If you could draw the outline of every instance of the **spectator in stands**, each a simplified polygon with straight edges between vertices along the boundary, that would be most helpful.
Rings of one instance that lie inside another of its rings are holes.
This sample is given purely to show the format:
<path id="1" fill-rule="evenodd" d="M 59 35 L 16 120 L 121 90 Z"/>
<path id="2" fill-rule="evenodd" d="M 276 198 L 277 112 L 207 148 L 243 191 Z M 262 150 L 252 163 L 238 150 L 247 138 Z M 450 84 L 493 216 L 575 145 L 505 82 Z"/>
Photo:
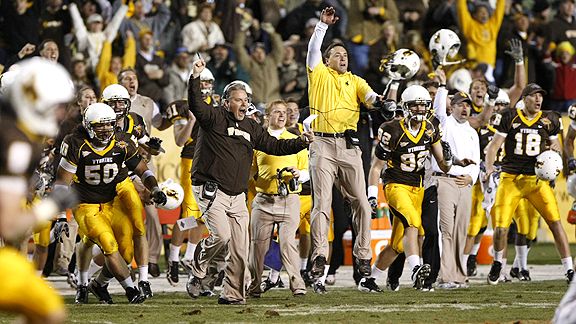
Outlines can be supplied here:
<path id="1" fill-rule="evenodd" d="M 201 52 L 204 57 L 208 55 L 208 51 L 217 44 L 224 43 L 224 36 L 220 27 L 217 23 L 213 21 L 213 9 L 211 4 L 201 4 L 198 9 L 198 15 L 197 19 L 184 26 L 181 33 L 182 39 L 182 45 L 187 48 L 189 53 Z"/>
<path id="2" fill-rule="evenodd" d="M 374 1 L 352 1 L 349 10 L 349 21 L 347 29 L 347 36 L 349 39 L 348 47 L 351 55 L 350 66 L 352 73 L 356 74 L 362 77 L 366 71 L 369 65 L 369 51 L 370 45 L 375 43 L 382 36 L 383 23 L 386 21 L 398 22 L 398 10 L 394 0 L 376 0 Z"/>
<path id="3" fill-rule="evenodd" d="M 153 39 L 161 43 L 161 35 L 163 30 L 164 30 L 170 19 L 170 11 L 163 2 L 163 0 L 152 0 L 152 11 L 156 13 L 153 15 L 146 15 L 147 13 L 145 10 L 143 0 L 136 0 L 134 3 L 134 9 L 132 17 L 129 19 L 124 21 L 120 28 L 122 34 L 125 35 L 126 30 L 131 30 L 134 35 L 140 35 L 141 30 L 148 30 L 152 31 Z"/>
<path id="4" fill-rule="evenodd" d="M 328 1 L 316 0 L 306 0 L 306 1 L 286 15 L 281 21 L 278 26 L 278 31 L 285 40 L 289 39 L 293 35 L 298 35 L 300 39 L 306 39 L 305 30 L 301 26 L 305 26 L 309 19 L 314 18 L 318 19 L 321 10 L 329 6 Z M 327 30 L 326 35 L 323 42 L 323 46 L 326 46 L 331 43 L 333 39 L 337 38 L 339 39 L 343 36 L 339 29 L 332 27 Z M 340 15 L 346 11 L 339 10 Z"/>
<path id="5" fill-rule="evenodd" d="M 387 21 L 383 25 L 381 36 L 378 41 L 370 46 L 369 55 L 369 62 L 368 60 L 369 67 L 366 73 L 366 80 L 373 88 L 375 92 L 382 93 L 388 80 L 388 78 L 384 72 L 379 70 L 381 60 L 395 51 L 399 48 L 399 39 L 396 24 L 391 21 Z"/>
<path id="6" fill-rule="evenodd" d="M 71 33 L 72 27 L 71 17 L 68 8 L 64 4 L 62 0 L 47 0 L 40 15 L 40 40 L 52 39 L 58 46 L 60 51 L 59 62 L 67 68 L 70 68 L 71 58 L 71 53 L 69 41 L 66 41 L 68 34 Z"/>
<path id="7" fill-rule="evenodd" d="M 466 0 L 457 0 L 457 11 L 461 30 L 467 42 L 467 55 L 469 60 L 475 60 L 475 61 L 489 64 L 490 68 L 487 74 L 492 76 L 492 71 L 495 66 L 496 58 L 496 46 L 497 36 L 504 17 L 505 4 L 506 0 L 497 0 L 496 7 L 491 17 L 490 14 L 491 8 L 489 3 L 484 1 L 476 1 L 472 14 L 468 10 Z M 493 82 L 493 76 L 487 80 Z"/>
<path id="8" fill-rule="evenodd" d="M 175 58 L 170 66 L 167 70 L 169 80 L 168 84 L 164 89 L 164 102 L 170 103 L 176 100 L 182 100 L 187 98 L 187 82 L 191 69 L 189 56 L 185 47 L 181 47 L 176 52 Z"/>
<path id="9" fill-rule="evenodd" d="M 570 42 L 566 41 L 559 43 L 555 52 L 556 56 L 556 60 L 549 63 L 551 69 L 553 69 L 555 76 L 553 91 L 551 95 L 551 100 L 549 104 L 549 108 L 560 112 L 566 112 L 569 106 L 576 103 L 576 66 L 574 59 L 575 49 Z"/>
<path id="10" fill-rule="evenodd" d="M 40 43 L 39 30 L 39 15 L 41 6 L 39 1 L 30 3 L 26 1 L 2 1 L 0 4 L 0 21 L 3 20 L 2 27 L 2 36 L 4 43 L 1 47 L 6 50 L 6 58 L 15 55 L 28 43 L 36 45 Z M 0 61 L 0 64 L 5 64 L 5 61 Z"/>
<path id="11" fill-rule="evenodd" d="M 403 31 L 415 30 L 422 33 L 423 22 L 426 11 L 426 6 L 423 0 L 406 0 L 398 2 L 398 6 L 399 18 L 403 25 Z"/>
<path id="12" fill-rule="evenodd" d="M 211 50 L 211 58 L 207 65 L 208 69 L 213 72 L 215 78 L 214 89 L 214 93 L 222 94 L 224 86 L 235 80 L 241 80 L 245 81 L 249 79 L 238 64 L 233 56 L 234 55 L 232 50 L 227 44 L 218 44 Z"/>
<path id="13" fill-rule="evenodd" d="M 294 48 L 290 46 L 284 46 L 284 55 L 281 64 L 278 68 L 278 72 L 280 79 L 280 92 L 283 98 L 292 97 L 300 97 L 307 86 L 307 80 L 306 69 L 304 64 L 296 61 Z"/>
<path id="14" fill-rule="evenodd" d="M 269 23 L 262 23 L 262 29 L 269 34 L 272 40 L 272 52 L 267 55 L 262 44 L 258 43 L 252 46 L 250 55 L 245 47 L 246 36 L 245 29 L 241 32 L 237 33 L 234 45 L 234 50 L 238 56 L 238 60 L 241 65 L 248 73 L 250 77 L 249 84 L 253 91 L 253 101 L 256 106 L 259 103 L 265 103 L 280 98 L 280 86 L 277 66 L 279 65 L 282 60 L 284 52 L 283 44 L 280 35 L 276 33 L 274 27 Z"/>
<path id="15" fill-rule="evenodd" d="M 101 89 L 105 89 L 109 85 L 118 83 L 118 75 L 122 69 L 134 68 L 136 63 L 136 43 L 134 36 L 129 29 L 126 33 L 126 38 L 124 44 L 124 55 L 122 56 L 113 55 L 112 50 L 112 42 L 107 40 L 104 42 L 100 58 L 96 67 L 96 75 L 100 85 Z"/>
<path id="16" fill-rule="evenodd" d="M 140 49 L 137 53 L 135 70 L 137 71 L 139 82 L 139 93 L 145 96 L 149 97 L 162 107 L 164 106 L 162 101 L 163 93 L 163 88 L 167 86 L 169 81 L 168 74 L 164 73 L 165 64 L 163 59 L 155 53 L 153 42 L 153 34 L 151 30 L 143 30 L 140 34 Z"/>
<path id="17" fill-rule="evenodd" d="M 558 10 L 556 15 L 552 21 L 548 24 L 547 33 L 552 46 L 553 47 L 564 41 L 570 41 L 573 47 L 576 47 L 576 20 L 574 16 L 575 7 L 574 0 L 560 0 L 558 4 Z"/>
<path id="18" fill-rule="evenodd" d="M 59 56 L 60 56 L 60 52 L 59 47 L 55 41 L 50 39 L 46 39 L 40 44 L 38 48 L 39 50 L 39 56 L 40 56 L 50 61 L 57 62 L 58 62 Z"/>
<path id="19" fill-rule="evenodd" d="M 221 28 L 226 42 L 231 43 L 234 41 L 237 32 L 239 32 L 241 28 L 241 21 L 253 20 L 253 15 L 252 10 L 246 7 L 246 0 L 232 0 L 228 1 L 217 1 L 216 10 L 216 15 L 221 22 Z"/>

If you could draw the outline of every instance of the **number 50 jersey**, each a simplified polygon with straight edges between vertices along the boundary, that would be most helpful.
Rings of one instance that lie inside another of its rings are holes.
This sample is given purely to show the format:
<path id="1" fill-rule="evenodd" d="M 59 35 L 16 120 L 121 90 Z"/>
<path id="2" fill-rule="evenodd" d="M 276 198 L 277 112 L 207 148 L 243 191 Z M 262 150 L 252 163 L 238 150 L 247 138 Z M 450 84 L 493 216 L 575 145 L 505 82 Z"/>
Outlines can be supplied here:
<path id="1" fill-rule="evenodd" d="M 423 121 L 419 131 L 415 136 L 410 133 L 405 124 L 405 119 L 397 120 L 393 120 L 382 124 L 379 129 L 379 147 L 376 148 L 376 152 L 384 151 L 388 157 L 387 167 L 384 174 L 383 179 L 384 184 L 391 183 L 398 183 L 418 187 L 422 186 L 424 174 L 424 167 L 425 161 L 429 156 L 432 145 L 441 139 L 441 133 L 439 123 L 437 119 L 433 117 L 432 121 Z"/>
<path id="2" fill-rule="evenodd" d="M 116 184 L 124 180 L 128 175 L 128 169 L 132 170 L 137 166 L 141 159 L 134 144 L 127 134 L 117 131 L 109 144 L 104 148 L 96 148 L 90 143 L 88 135 L 83 127 L 79 126 L 73 133 L 65 137 L 61 147 L 61 151 L 63 158 L 59 165 L 67 171 L 75 174 L 72 186 L 78 194 L 81 203 L 97 204 L 112 201 L 116 195 Z"/>
<path id="3" fill-rule="evenodd" d="M 535 118 L 528 120 L 521 109 L 510 109 L 502 113 L 502 119 L 494 121 L 494 125 L 498 133 L 506 137 L 504 144 L 505 155 L 502 164 L 502 171 L 512 174 L 517 174 L 534 175 L 536 158 L 540 153 L 547 149 L 548 140 L 556 138 L 562 130 L 562 124 L 559 116 L 556 112 L 548 111 L 540 111 Z"/>

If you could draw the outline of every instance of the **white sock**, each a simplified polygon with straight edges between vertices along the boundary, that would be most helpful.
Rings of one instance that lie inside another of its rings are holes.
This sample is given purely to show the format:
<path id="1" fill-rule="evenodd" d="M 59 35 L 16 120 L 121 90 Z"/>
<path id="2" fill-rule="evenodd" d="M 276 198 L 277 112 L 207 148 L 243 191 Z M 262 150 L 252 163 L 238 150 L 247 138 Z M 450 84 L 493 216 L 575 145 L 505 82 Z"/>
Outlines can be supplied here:
<path id="1" fill-rule="evenodd" d="M 565 272 L 569 270 L 574 268 L 573 261 L 572 257 L 565 257 L 567 258 L 562 258 L 561 260 L 562 266 L 563 264 L 564 270 Z"/>
<path id="2" fill-rule="evenodd" d="M 121 286 L 125 289 L 127 289 L 129 287 L 135 287 L 135 286 L 133 282 L 131 277 L 129 275 L 127 278 L 120 282 Z"/>
<path id="3" fill-rule="evenodd" d="M 188 242 L 187 245 L 184 257 L 185 260 L 192 260 L 194 256 L 194 252 L 196 248 L 197 244 L 195 244 Z"/>
<path id="4" fill-rule="evenodd" d="M 92 257 L 94 257 L 102 253 L 102 252 L 98 245 L 94 245 L 92 248 Z"/>
<path id="5" fill-rule="evenodd" d="M 86 271 L 83 271 L 79 272 L 79 284 L 82 286 L 87 286 L 88 284 L 88 278 L 89 280 L 88 272 Z"/>
<path id="6" fill-rule="evenodd" d="M 494 251 L 494 261 L 498 262 L 502 262 L 503 256 L 504 251 L 503 250 L 501 251 Z"/>
<path id="7" fill-rule="evenodd" d="M 477 255 L 478 252 L 480 247 L 480 243 L 475 243 L 472 248 L 470 254 L 473 255 Z"/>
<path id="8" fill-rule="evenodd" d="M 179 262 L 180 260 L 179 254 L 180 252 L 180 246 L 175 246 L 177 245 L 170 244 L 169 247 L 169 261 L 172 262 Z"/>
<path id="9" fill-rule="evenodd" d="M 270 280 L 270 282 L 275 283 L 277 282 L 280 276 L 280 272 L 275 270 L 276 269 L 271 269 L 268 277 Z"/>
<path id="10" fill-rule="evenodd" d="M 502 263 L 501 274 L 505 274 L 506 272 L 507 263 L 507 259 L 502 259 Z"/>
<path id="11" fill-rule="evenodd" d="M 308 259 L 309 258 L 300 258 L 301 264 L 300 263 L 300 268 L 301 270 L 305 270 L 307 269 Z"/>
<path id="12" fill-rule="evenodd" d="M 148 281 L 148 265 L 138 266 L 139 274 L 139 281 Z"/>
<path id="13" fill-rule="evenodd" d="M 376 264 L 374 264 L 371 269 L 371 277 L 377 279 L 382 278 L 385 272 L 377 267 Z"/>
<path id="14" fill-rule="evenodd" d="M 89 268 L 87 272 L 87 276 L 88 280 L 90 278 L 98 271 L 103 267 L 99 265 L 92 259 L 90 263 Z"/>
<path id="15" fill-rule="evenodd" d="M 469 254 L 463 254 L 462 257 L 461 263 L 464 267 L 467 272 L 467 261 L 469 257 Z"/>
<path id="16" fill-rule="evenodd" d="M 518 246 L 515 246 L 516 252 L 518 258 L 519 268 L 523 270 L 527 270 L 527 258 L 528 250 L 526 245 L 522 245 Z"/>
<path id="17" fill-rule="evenodd" d="M 103 275 L 102 272 L 101 272 L 95 280 L 101 286 L 103 286 L 107 284 L 112 281 L 113 278 L 110 278 Z M 131 277 L 127 277 L 130 279 L 131 281 Z"/>
<path id="18" fill-rule="evenodd" d="M 519 263 L 520 265 L 519 259 L 518 252 L 517 252 L 514 259 L 513 263 L 512 268 L 520 268 L 520 267 Z"/>
<path id="19" fill-rule="evenodd" d="M 417 266 L 421 265 L 420 262 L 420 257 L 417 255 L 411 255 L 406 257 L 406 261 L 408 262 L 409 268 L 411 270 L 412 270 Z"/>

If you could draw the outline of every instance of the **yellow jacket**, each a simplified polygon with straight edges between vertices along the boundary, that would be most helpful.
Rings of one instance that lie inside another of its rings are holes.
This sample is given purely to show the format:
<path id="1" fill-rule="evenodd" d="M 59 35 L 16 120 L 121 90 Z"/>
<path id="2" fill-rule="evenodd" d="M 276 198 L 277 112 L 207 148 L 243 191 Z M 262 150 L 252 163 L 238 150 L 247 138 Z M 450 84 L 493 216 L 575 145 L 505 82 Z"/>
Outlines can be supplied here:
<path id="1" fill-rule="evenodd" d="M 96 75 L 100 83 L 100 89 L 103 90 L 109 85 L 118 83 L 117 75 L 110 71 L 110 68 L 112 56 L 112 43 L 106 40 L 104 42 L 99 62 L 96 68 Z M 132 37 L 126 39 L 124 55 L 122 59 L 122 68 L 134 68 L 136 61 L 136 44 L 135 39 Z"/>

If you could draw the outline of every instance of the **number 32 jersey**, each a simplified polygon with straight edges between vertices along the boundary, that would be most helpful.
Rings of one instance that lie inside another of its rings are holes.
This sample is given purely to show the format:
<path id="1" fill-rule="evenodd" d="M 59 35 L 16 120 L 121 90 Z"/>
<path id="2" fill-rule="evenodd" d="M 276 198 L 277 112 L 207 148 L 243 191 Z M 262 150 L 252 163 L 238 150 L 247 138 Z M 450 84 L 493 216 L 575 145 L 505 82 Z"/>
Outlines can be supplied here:
<path id="1" fill-rule="evenodd" d="M 379 130 L 379 136 L 381 149 L 388 154 L 387 168 L 383 177 L 384 184 L 391 183 L 398 183 L 418 187 L 422 186 L 424 174 L 424 167 L 425 161 L 429 156 L 432 145 L 441 139 L 441 134 L 438 120 L 434 117 L 432 122 L 428 121 L 422 122 L 420 129 L 416 135 L 412 135 L 405 125 L 404 119 L 400 120 L 395 120 L 382 124 Z"/>
<path id="2" fill-rule="evenodd" d="M 535 118 L 528 120 L 521 109 L 510 109 L 502 113 L 502 117 L 494 126 L 499 134 L 506 136 L 504 144 L 505 155 L 502 164 L 502 171 L 512 174 L 517 174 L 534 175 L 536 158 L 540 153 L 547 149 L 549 139 L 555 139 L 562 130 L 562 124 L 559 116 L 556 112 L 548 111 L 540 111 Z"/>
<path id="3" fill-rule="evenodd" d="M 116 132 L 109 144 L 104 149 L 97 149 L 90 143 L 89 138 L 84 128 L 80 126 L 71 134 L 65 137 L 61 147 L 62 159 L 60 165 L 65 170 L 75 174 L 72 186 L 78 194 L 81 203 L 97 204 L 112 201 L 116 195 L 116 184 L 124 180 L 128 175 L 128 169 L 133 170 L 138 164 L 141 158 L 137 153 L 137 149 L 126 133 Z"/>

